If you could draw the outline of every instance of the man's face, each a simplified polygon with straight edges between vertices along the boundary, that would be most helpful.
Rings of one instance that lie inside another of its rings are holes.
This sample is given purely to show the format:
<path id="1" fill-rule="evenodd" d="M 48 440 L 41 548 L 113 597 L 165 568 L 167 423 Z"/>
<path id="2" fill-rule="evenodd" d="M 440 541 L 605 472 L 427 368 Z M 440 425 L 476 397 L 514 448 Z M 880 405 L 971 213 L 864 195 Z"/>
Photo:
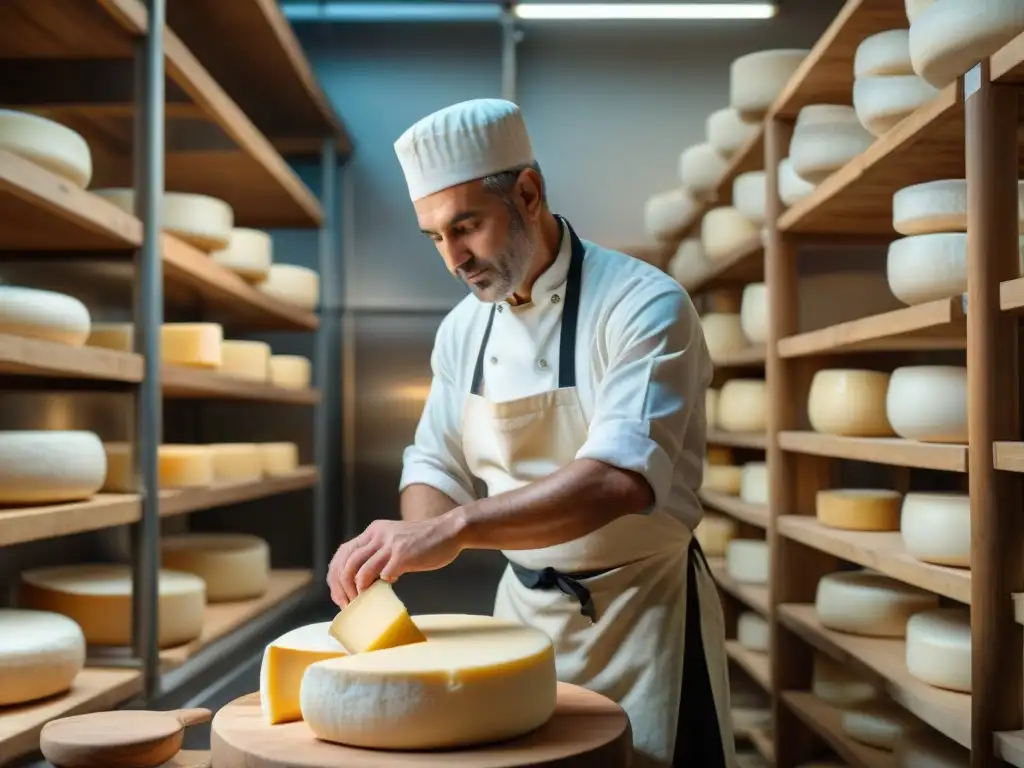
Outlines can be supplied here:
<path id="1" fill-rule="evenodd" d="M 503 199 L 484 188 L 481 182 L 474 181 L 444 190 L 417 201 L 414 205 L 421 230 L 433 240 L 450 273 L 463 281 L 480 300 L 488 302 L 500 302 L 511 296 L 522 284 L 529 270 L 533 248 L 522 218 L 514 214 Z"/>

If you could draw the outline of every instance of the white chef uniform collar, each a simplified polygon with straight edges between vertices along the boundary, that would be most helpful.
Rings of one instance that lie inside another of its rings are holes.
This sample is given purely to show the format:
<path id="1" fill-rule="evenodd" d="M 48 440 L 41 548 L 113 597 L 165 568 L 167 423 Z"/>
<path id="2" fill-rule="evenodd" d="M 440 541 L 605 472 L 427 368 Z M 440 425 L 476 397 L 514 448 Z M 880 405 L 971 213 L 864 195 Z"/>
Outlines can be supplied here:
<path id="1" fill-rule="evenodd" d="M 403 170 L 411 199 L 415 201 L 447 188 L 504 171 L 525 167 L 535 162 L 531 142 L 520 110 L 513 102 L 497 99 L 476 99 L 452 105 L 421 119 L 403 133 L 393 146 Z"/>

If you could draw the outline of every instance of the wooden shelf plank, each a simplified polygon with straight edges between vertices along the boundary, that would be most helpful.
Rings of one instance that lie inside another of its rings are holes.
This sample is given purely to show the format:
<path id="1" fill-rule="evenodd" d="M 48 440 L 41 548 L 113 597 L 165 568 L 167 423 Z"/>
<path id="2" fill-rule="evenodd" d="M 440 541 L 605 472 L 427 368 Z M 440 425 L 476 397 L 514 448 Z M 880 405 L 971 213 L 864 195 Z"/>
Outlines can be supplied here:
<path id="1" fill-rule="evenodd" d="M 51 720 L 78 714 L 110 710 L 124 703 L 142 691 L 142 674 L 134 670 L 120 669 L 86 668 L 78 674 L 70 691 L 64 694 L 45 699 L 40 702 L 0 709 L 0 764 L 8 764 L 19 758 L 35 753 L 39 748 L 39 738 L 42 727 Z"/>
<path id="2" fill-rule="evenodd" d="M 990 76 L 992 81 L 1004 84 L 1019 84 L 1024 83 L 1024 34 L 1019 34 L 990 57 Z"/>
<path id="3" fill-rule="evenodd" d="M 771 673 L 768 653 L 752 651 L 741 646 L 737 640 L 726 640 L 726 647 L 727 656 L 741 667 L 762 687 L 769 693 L 771 690 Z"/>
<path id="4" fill-rule="evenodd" d="M 756 368 L 765 366 L 767 351 L 765 345 L 757 343 L 713 360 L 713 364 L 716 369 L 727 368 Z"/>
<path id="5" fill-rule="evenodd" d="M 1024 730 L 994 733 L 996 754 L 1000 759 L 1017 768 L 1024 768 Z"/>
<path id="6" fill-rule="evenodd" d="M 219 399 L 246 400 L 304 405 L 314 405 L 320 400 L 320 392 L 315 389 L 291 389 L 275 386 L 269 383 L 250 380 L 221 373 L 217 371 L 172 364 L 164 364 L 160 375 L 165 398 L 184 399 Z"/>
<path id="7" fill-rule="evenodd" d="M 143 361 L 141 356 L 104 349 L 88 347 L 75 347 L 64 344 L 0 333 L 0 374 L 53 378 L 101 380 L 135 383 L 143 380 Z"/>
<path id="8" fill-rule="evenodd" d="M 914 442 L 897 438 L 869 438 L 837 436 L 808 431 L 785 431 L 778 434 L 779 445 L 785 451 L 856 461 L 957 472 L 967 472 L 967 445 Z"/>
<path id="9" fill-rule="evenodd" d="M 1024 314 L 1024 277 L 1006 281 L 1000 284 L 1000 306 L 1003 311 L 1012 312 L 1016 314 Z"/>
<path id="10" fill-rule="evenodd" d="M 719 557 L 709 557 L 707 559 L 713 577 L 720 587 L 741 602 L 765 616 L 769 615 L 770 609 L 768 585 L 748 584 L 737 582 L 727 572 L 725 558 Z"/>
<path id="11" fill-rule="evenodd" d="M 779 620 L 808 643 L 842 663 L 854 666 L 883 686 L 892 698 L 922 720 L 964 746 L 970 749 L 971 727 L 971 695 L 934 688 L 912 677 L 907 670 L 905 660 L 905 643 L 903 639 L 865 637 L 828 630 L 819 623 L 813 605 L 781 604 L 778 612 Z"/>
<path id="12" fill-rule="evenodd" d="M 862 744 L 846 736 L 841 724 L 841 711 L 820 700 L 811 693 L 798 691 L 783 691 L 782 696 L 785 703 L 803 722 L 829 745 L 835 753 L 853 768 L 897 768 L 893 753 Z"/>
<path id="13" fill-rule="evenodd" d="M 867 567 L 904 582 L 969 605 L 971 601 L 971 572 L 967 569 L 938 566 L 919 561 L 907 552 L 899 532 L 876 532 L 854 531 L 831 528 L 820 523 L 816 518 L 802 515 L 783 515 L 777 519 L 778 532 L 785 537 L 851 562 Z"/>
<path id="14" fill-rule="evenodd" d="M 775 756 L 774 747 L 771 734 L 769 730 L 764 728 L 758 728 L 751 731 L 749 737 L 758 753 L 771 765 L 775 765 Z"/>
<path id="15" fill-rule="evenodd" d="M 767 445 L 767 436 L 762 433 L 731 433 L 719 430 L 709 430 L 706 436 L 706 442 L 710 445 L 715 445 L 764 450 Z"/>
<path id="16" fill-rule="evenodd" d="M 717 259 L 709 260 L 704 269 L 694 275 L 684 283 L 683 287 L 691 294 L 712 290 L 726 285 L 756 282 L 763 279 L 764 271 L 763 246 L 760 233 L 729 253 Z"/>
<path id="17" fill-rule="evenodd" d="M 235 481 L 218 483 L 210 486 L 161 492 L 160 514 L 164 517 L 195 512 L 207 509 L 217 508 L 313 487 L 318 482 L 319 474 L 316 466 L 304 466 L 291 473 L 283 475 L 268 476 L 254 481 Z"/>
<path id="18" fill-rule="evenodd" d="M 833 326 L 781 339 L 778 344 L 779 356 L 791 358 L 840 352 L 904 351 L 944 349 L 963 349 L 966 345 L 966 327 L 962 298 L 943 299 L 846 322 Z"/>
<path id="19" fill-rule="evenodd" d="M 759 504 L 753 504 L 743 501 L 738 497 L 716 491 L 706 490 L 701 490 L 697 493 L 704 504 L 714 509 L 727 514 L 738 520 L 764 529 L 768 527 L 769 516 L 767 506 Z"/>

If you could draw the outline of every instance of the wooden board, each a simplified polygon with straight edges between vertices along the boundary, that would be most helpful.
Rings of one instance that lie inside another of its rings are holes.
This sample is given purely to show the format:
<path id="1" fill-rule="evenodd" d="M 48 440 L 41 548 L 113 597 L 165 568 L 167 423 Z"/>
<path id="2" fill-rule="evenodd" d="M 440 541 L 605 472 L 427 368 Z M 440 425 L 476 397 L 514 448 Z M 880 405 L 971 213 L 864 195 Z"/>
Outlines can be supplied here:
<path id="1" fill-rule="evenodd" d="M 211 736 L 212 758 L 217 768 L 393 768 L 430 767 L 436 768 L 518 768 L 524 766 L 551 768 L 627 768 L 632 754 L 632 736 L 627 716 L 619 706 L 605 697 L 576 686 L 559 683 L 557 708 L 552 719 L 539 729 L 518 739 L 457 751 L 417 752 L 378 751 L 347 747 L 317 740 L 304 722 L 268 725 L 261 714 L 259 693 L 249 694 L 226 705 L 214 717 Z"/>

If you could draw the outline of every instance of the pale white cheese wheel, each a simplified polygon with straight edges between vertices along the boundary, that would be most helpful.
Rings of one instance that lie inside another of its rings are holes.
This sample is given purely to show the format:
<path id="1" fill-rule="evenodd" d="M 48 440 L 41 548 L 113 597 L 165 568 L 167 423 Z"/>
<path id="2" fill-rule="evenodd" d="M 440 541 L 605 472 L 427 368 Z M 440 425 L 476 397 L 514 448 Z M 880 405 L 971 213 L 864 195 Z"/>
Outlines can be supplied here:
<path id="1" fill-rule="evenodd" d="M 705 462 L 703 468 L 703 477 L 701 489 L 713 491 L 734 496 L 738 495 L 741 487 L 742 468 L 738 466 L 716 464 Z"/>
<path id="2" fill-rule="evenodd" d="M 925 726 L 907 711 L 892 703 L 880 703 L 869 707 L 846 710 L 841 713 L 840 726 L 846 735 L 857 741 L 882 750 L 892 751 L 900 740 L 910 733 Z"/>
<path id="3" fill-rule="evenodd" d="M 658 240 L 669 240 L 692 223 L 698 211 L 698 203 L 686 189 L 678 188 L 651 195 L 645 203 L 644 212 L 645 228 L 648 234 Z"/>
<path id="4" fill-rule="evenodd" d="M 269 365 L 271 357 L 271 346 L 265 342 L 245 340 L 224 340 L 221 345 L 221 364 L 219 369 L 220 373 L 257 381 L 266 381 L 270 374 Z"/>
<path id="5" fill-rule="evenodd" d="M 903 498 L 899 492 L 887 489 L 827 489 L 816 492 L 816 517 L 823 525 L 840 529 L 866 531 L 895 531 L 900 529 L 901 502 Z"/>
<path id="6" fill-rule="evenodd" d="M 212 602 L 225 602 L 257 598 L 265 593 L 269 581 L 270 553 L 268 542 L 258 537 L 244 534 L 222 533 L 188 533 L 161 536 L 161 565 L 169 569 L 196 575 L 205 582 L 207 601 Z"/>
<path id="7" fill-rule="evenodd" d="M 815 653 L 813 662 L 812 683 L 812 693 L 818 698 L 829 705 L 842 709 L 859 707 L 879 701 L 883 698 L 883 694 L 876 686 L 860 677 L 846 666 L 823 654 Z"/>
<path id="8" fill-rule="evenodd" d="M 904 4 L 908 22 L 913 23 L 919 15 L 932 5 L 935 0 L 905 0 Z M 908 40 L 908 51 L 909 49 L 909 38 Z"/>
<path id="9" fill-rule="evenodd" d="M 759 225 L 765 222 L 767 214 L 767 180 L 765 171 L 751 171 L 737 176 L 733 183 L 732 200 L 733 207 L 749 220 L 754 223 Z"/>
<path id="10" fill-rule="evenodd" d="M 757 225 L 733 207 L 718 207 L 707 212 L 701 222 L 701 240 L 705 254 L 711 261 L 732 255 L 737 249 L 747 247 L 751 240 L 759 237 L 760 231 Z"/>
<path id="11" fill-rule="evenodd" d="M 225 248 L 211 253 L 212 260 L 248 281 L 257 282 L 266 278 L 273 260 L 272 238 L 269 233 L 257 229 L 235 227 L 231 230 L 229 242 Z"/>
<path id="12" fill-rule="evenodd" d="M 264 474 L 272 476 L 277 475 L 290 474 L 298 469 L 298 446 L 292 442 L 270 442 L 257 444 L 261 458 L 261 462 Z"/>
<path id="13" fill-rule="evenodd" d="M 817 184 L 858 156 L 873 144 L 874 138 L 859 122 L 854 108 L 840 105 L 810 105 L 803 108 L 798 116 L 791 142 L 789 159 L 796 174 L 807 182 Z"/>
<path id="14" fill-rule="evenodd" d="M 967 396 L 967 368 L 958 366 L 907 366 L 896 369 L 891 375 L 886 400 L 886 415 L 895 433 L 904 439 L 940 443 L 966 443 L 968 439 Z"/>
<path id="15" fill-rule="evenodd" d="M 262 459 L 256 443 L 216 443 L 208 446 L 213 456 L 214 480 L 221 482 L 255 481 L 261 478 L 263 473 Z"/>
<path id="16" fill-rule="evenodd" d="M 91 322 L 90 313 L 84 304 L 74 297 L 51 291 L 4 285 L 0 285 L 0 333 L 76 346 L 83 346 L 90 334 Z"/>
<path id="17" fill-rule="evenodd" d="M 742 466 L 740 490 L 739 494 L 742 501 L 752 504 L 768 505 L 769 496 L 768 470 L 766 462 L 748 462 Z"/>
<path id="18" fill-rule="evenodd" d="M 86 431 L 42 430 L 0 431 L 0 504 L 53 504 L 88 499 L 101 489 L 107 472 L 107 464 L 102 442 L 96 434 Z"/>
<path id="19" fill-rule="evenodd" d="M 970 566 L 971 525 L 969 496 L 962 493 L 912 492 L 905 495 L 902 507 L 900 529 L 902 539 L 908 553 L 919 560 L 933 564 L 966 568 Z"/>
<path id="20" fill-rule="evenodd" d="M 705 414 L 706 428 L 708 431 L 717 429 L 717 413 L 719 390 L 708 388 L 705 393 Z"/>
<path id="21" fill-rule="evenodd" d="M 815 600 L 815 607 L 820 623 L 827 628 L 852 634 L 879 637 L 905 637 L 907 620 L 915 613 L 936 608 L 939 602 L 936 595 L 880 574 L 864 570 L 840 571 L 825 575 L 818 582 Z"/>
<path id="22" fill-rule="evenodd" d="M 767 652 L 769 648 L 769 625 L 766 619 L 759 614 L 751 611 L 745 611 L 737 618 L 737 640 L 741 646 L 748 650 L 759 652 Z"/>
<path id="23" fill-rule="evenodd" d="M 734 580 L 741 583 L 760 584 L 765 584 L 769 581 L 770 565 L 769 548 L 767 542 L 763 540 L 747 539 L 732 539 L 728 545 L 726 555 L 726 566 L 728 575 Z"/>
<path id="24" fill-rule="evenodd" d="M 93 168 L 90 148 L 85 139 L 75 131 L 55 121 L 29 113 L 0 108 L 0 150 L 10 152 L 38 165 L 82 188 L 87 187 L 92 177 Z"/>
<path id="25" fill-rule="evenodd" d="M 854 79 L 882 75 L 910 75 L 914 73 L 909 50 L 909 29 L 891 29 L 870 36 L 861 41 L 856 50 L 854 60 Z"/>
<path id="26" fill-rule="evenodd" d="M 746 120 L 757 120 L 764 116 L 785 88 L 790 79 L 805 59 L 809 51 L 793 49 L 776 49 L 751 53 L 734 60 L 730 66 L 730 105 Z"/>
<path id="27" fill-rule="evenodd" d="M 683 185 L 689 192 L 698 197 L 707 197 L 715 191 L 720 180 L 728 168 L 728 161 L 709 143 L 701 143 L 688 148 L 681 153 L 679 159 L 679 177 Z"/>
<path id="28" fill-rule="evenodd" d="M 902 235 L 917 235 L 962 232 L 967 232 L 967 183 L 965 179 L 944 179 L 916 184 L 898 190 L 893 197 L 893 228 Z M 1024 181 L 1018 183 L 1018 227 L 1024 231 Z"/>
<path id="29" fill-rule="evenodd" d="M 940 91 L 915 75 L 883 75 L 858 78 L 854 83 L 853 92 L 853 104 L 858 118 L 862 126 L 875 137 L 882 136 L 937 95 Z"/>
<path id="30" fill-rule="evenodd" d="M 766 283 L 749 283 L 744 288 L 741 300 L 741 328 L 748 341 L 752 344 L 766 343 L 768 338 L 768 295 Z"/>
<path id="31" fill-rule="evenodd" d="M 755 432 L 764 432 L 767 427 L 767 386 L 763 379 L 737 379 L 728 380 L 720 389 L 717 418 L 718 427 L 723 431 L 740 433 Z"/>
<path id="32" fill-rule="evenodd" d="M 910 53 L 915 72 L 934 87 L 942 88 L 953 82 L 979 62 L 993 54 L 1024 30 L 1024 3 L 1019 0 L 936 0 L 915 17 L 911 25 L 909 39 Z"/>
<path id="33" fill-rule="evenodd" d="M 906 661 L 908 672 L 914 677 L 934 687 L 966 693 L 971 693 L 971 626 L 969 609 L 956 607 L 936 609 L 915 614 L 907 621 L 906 638 Z"/>
<path id="34" fill-rule="evenodd" d="M 67 691 L 84 665 L 86 653 L 85 638 L 81 629 L 75 621 L 61 614 L 50 612 L 0 608 L 0 707 L 23 704 Z"/>
<path id="35" fill-rule="evenodd" d="M 228 203 L 207 195 L 165 191 L 161 209 L 162 225 L 163 229 L 199 249 L 208 252 L 227 248 L 230 242 L 234 221 L 233 209 Z M 94 189 L 93 193 L 108 200 L 127 212 L 134 215 L 135 191 L 129 188 Z"/>
<path id="36" fill-rule="evenodd" d="M 730 541 L 738 534 L 738 523 L 733 519 L 722 515 L 712 514 L 705 514 L 694 530 L 694 535 L 706 557 L 721 557 L 725 555 Z"/>
<path id="37" fill-rule="evenodd" d="M 315 310 L 319 303 L 319 275 L 314 270 L 296 265 L 274 263 L 271 267 L 265 280 L 256 284 L 257 289 L 266 295 L 279 301 L 310 311 Z"/>
<path id="38" fill-rule="evenodd" d="M 52 611 L 66 615 L 78 623 L 88 644 L 116 646 L 129 646 L 132 640 L 132 571 L 130 566 L 115 564 L 78 564 L 27 570 L 21 573 L 19 604 L 27 608 Z M 206 600 L 205 582 L 192 574 L 160 569 L 158 576 L 158 641 L 161 649 L 193 641 L 202 631 Z"/>
<path id="39" fill-rule="evenodd" d="M 678 282 L 682 285 L 687 285 L 696 277 L 704 272 L 710 263 L 705 254 L 700 240 L 697 236 L 682 240 L 675 253 L 671 258 L 667 267 L 668 273 Z"/>
<path id="40" fill-rule="evenodd" d="M 902 736 L 895 749 L 895 757 L 898 768 L 970 768 L 970 755 L 968 750 L 930 728 L 918 730 Z"/>
<path id="41" fill-rule="evenodd" d="M 758 123 L 745 122 L 740 117 L 738 112 L 734 108 L 728 107 L 713 112 L 706 120 L 706 139 L 719 153 L 728 158 L 744 147 L 757 133 L 760 127 Z"/>
<path id="42" fill-rule="evenodd" d="M 711 359 L 715 361 L 748 347 L 748 342 L 742 328 L 741 315 L 738 313 L 710 312 L 701 316 L 700 320 L 705 340 Z"/>
<path id="43" fill-rule="evenodd" d="M 824 369 L 814 373 L 808 397 L 808 415 L 811 426 L 817 432 L 836 435 L 867 437 L 881 437 L 894 435 L 886 414 L 886 400 L 890 377 L 888 373 L 868 370 L 848 369 Z"/>
<path id="44" fill-rule="evenodd" d="M 274 355 L 269 358 L 269 375 L 271 383 L 276 386 L 289 389 L 309 389 L 311 382 L 311 362 L 308 358 L 298 355 Z"/>
<path id="45" fill-rule="evenodd" d="M 778 188 L 781 201 L 787 206 L 791 206 L 810 195 L 817 185 L 799 177 L 793 168 L 791 160 L 787 157 L 780 162 L 778 176 Z"/>

